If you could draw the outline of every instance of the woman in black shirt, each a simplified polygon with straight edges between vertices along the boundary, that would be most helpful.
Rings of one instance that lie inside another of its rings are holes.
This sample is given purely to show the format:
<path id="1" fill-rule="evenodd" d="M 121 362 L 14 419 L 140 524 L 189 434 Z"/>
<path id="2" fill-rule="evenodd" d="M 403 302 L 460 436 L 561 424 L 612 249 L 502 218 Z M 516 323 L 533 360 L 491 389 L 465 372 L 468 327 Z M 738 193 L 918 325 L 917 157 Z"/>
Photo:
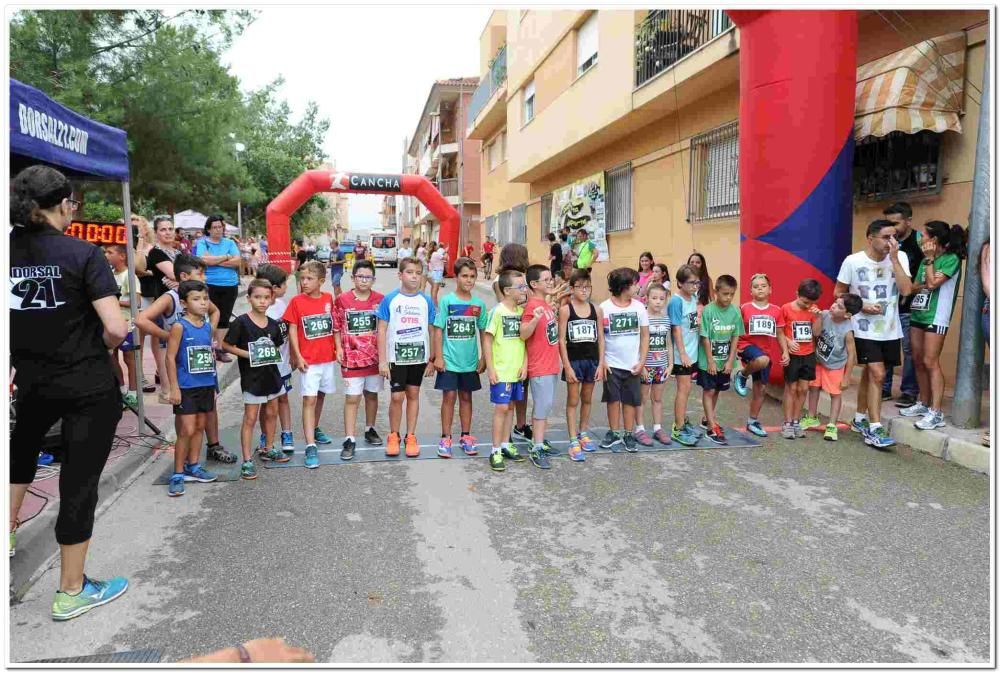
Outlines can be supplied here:
<path id="1" fill-rule="evenodd" d="M 124 593 L 128 581 L 119 576 L 103 582 L 85 577 L 84 566 L 98 499 L 98 486 L 122 412 L 122 401 L 109 355 L 127 336 L 127 324 L 120 312 L 117 285 L 100 247 L 63 234 L 77 207 L 70 182 L 60 172 L 45 166 L 33 166 L 21 172 L 12 180 L 10 198 L 10 266 L 11 294 L 10 317 L 11 357 L 19 393 L 17 422 L 11 437 L 11 529 L 16 528 L 16 515 L 35 476 L 38 446 L 55 421 L 62 420 L 62 447 L 66 454 L 59 475 L 60 504 L 54 532 L 62 554 L 60 582 L 52 607 L 53 620 L 71 619 Z"/>

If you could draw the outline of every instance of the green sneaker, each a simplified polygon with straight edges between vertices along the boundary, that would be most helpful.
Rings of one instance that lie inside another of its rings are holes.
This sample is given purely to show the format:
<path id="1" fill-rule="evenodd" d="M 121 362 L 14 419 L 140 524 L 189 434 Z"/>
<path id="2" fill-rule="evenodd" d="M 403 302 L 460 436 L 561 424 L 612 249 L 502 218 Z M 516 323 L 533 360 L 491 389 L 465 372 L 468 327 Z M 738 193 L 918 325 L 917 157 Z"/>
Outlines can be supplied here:
<path id="1" fill-rule="evenodd" d="M 16 530 L 11 530 L 9 536 L 9 556 L 14 558 L 16 547 Z"/>
<path id="2" fill-rule="evenodd" d="M 128 587 L 128 581 L 122 577 L 115 577 L 106 581 L 97 581 L 84 576 L 83 588 L 78 594 L 72 595 L 57 591 L 54 598 L 52 609 L 52 620 L 63 621 L 77 617 L 94 608 L 107 603 L 124 594 Z"/>
<path id="3" fill-rule="evenodd" d="M 272 446 L 268 451 L 258 451 L 257 455 L 262 461 L 279 462 L 277 463 L 289 462 L 290 456 L 286 455 L 282 450 Z"/>
<path id="4" fill-rule="evenodd" d="M 496 472 L 501 472 L 505 471 L 505 462 L 502 450 L 501 452 L 492 453 L 489 458 L 489 464 L 491 469 Z"/>
<path id="5" fill-rule="evenodd" d="M 123 396 L 123 400 L 125 404 L 131 408 L 138 408 L 138 396 L 136 391 L 127 391 Z"/>
<path id="6" fill-rule="evenodd" d="M 503 457 L 512 461 L 513 462 L 523 462 L 527 459 L 524 455 L 520 454 L 516 446 L 511 444 L 509 448 L 503 447 L 501 450 Z"/>
<path id="7" fill-rule="evenodd" d="M 821 424 L 819 418 L 810 416 L 804 416 L 800 422 L 800 427 L 804 430 L 809 430 L 810 428 L 819 427 Z"/>
<path id="8" fill-rule="evenodd" d="M 252 459 L 242 463 L 241 468 L 241 478 L 245 480 L 253 480 L 257 478 L 257 475 L 255 465 Z"/>
<path id="9" fill-rule="evenodd" d="M 838 441 L 838 429 L 836 424 L 830 423 L 826 427 L 823 437 L 824 440 L 829 441 Z"/>

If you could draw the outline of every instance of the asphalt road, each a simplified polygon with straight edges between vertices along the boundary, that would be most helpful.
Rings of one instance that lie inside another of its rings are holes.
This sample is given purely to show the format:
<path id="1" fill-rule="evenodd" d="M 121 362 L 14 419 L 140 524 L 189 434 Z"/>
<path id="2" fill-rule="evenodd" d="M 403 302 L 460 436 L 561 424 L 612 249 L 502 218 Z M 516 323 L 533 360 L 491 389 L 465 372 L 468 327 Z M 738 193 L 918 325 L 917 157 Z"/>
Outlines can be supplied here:
<path id="1" fill-rule="evenodd" d="M 262 470 L 257 481 L 189 485 L 183 498 L 170 499 L 152 480 L 165 468 L 167 455 L 137 480 L 97 522 L 87 572 L 98 578 L 124 573 L 132 583 L 125 597 L 68 623 L 52 623 L 49 613 L 58 572 L 49 570 L 11 611 L 11 661 L 157 648 L 168 662 L 265 635 L 280 635 L 315 652 L 319 662 L 912 662 L 988 662 L 990 626 L 990 541 L 989 478 L 905 448 L 876 453 L 847 431 L 840 441 L 767 439 L 761 448 L 589 456 L 583 465 L 561 459 L 546 473 L 525 462 L 493 475 L 484 460 L 435 460 Z M 437 434 L 440 397 L 428 379 L 421 395 L 421 435 Z M 237 385 L 219 399 L 223 427 L 237 427 L 243 412 Z M 474 434 L 488 442 L 490 420 L 488 394 L 475 395 Z M 722 419 L 731 427 L 745 418 L 746 402 L 730 393 L 723 396 Z M 342 432 L 342 395 L 329 401 L 322 422 L 328 432 Z M 377 287 L 384 292 L 397 283 L 393 269 L 379 269 Z M 778 404 L 769 402 L 762 417 L 767 425 L 780 423 Z M 387 435 L 387 413 L 381 408 L 377 428 Z M 299 397 L 291 397 L 297 437 Z M 604 409 L 595 405 L 595 426 L 604 423 Z M 701 410 L 692 396 L 691 418 Z"/>

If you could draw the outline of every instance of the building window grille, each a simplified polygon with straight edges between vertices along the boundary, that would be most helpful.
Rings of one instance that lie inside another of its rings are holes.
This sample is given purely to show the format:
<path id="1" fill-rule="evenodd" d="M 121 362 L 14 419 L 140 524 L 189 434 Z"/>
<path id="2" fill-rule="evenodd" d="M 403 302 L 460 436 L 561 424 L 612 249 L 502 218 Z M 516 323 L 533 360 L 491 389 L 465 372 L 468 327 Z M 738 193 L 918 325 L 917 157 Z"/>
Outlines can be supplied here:
<path id="1" fill-rule="evenodd" d="M 632 228 L 632 172 L 631 163 L 629 162 L 605 171 L 605 186 L 607 198 L 606 205 L 606 231 L 611 232 L 625 231 Z"/>
<path id="2" fill-rule="evenodd" d="M 858 142 L 855 148 L 853 165 L 854 197 L 856 201 L 881 201 L 921 194 L 935 194 L 941 192 L 940 152 L 941 134 L 925 130 L 912 135 L 896 131 L 879 138 L 871 136 Z"/>
<path id="3" fill-rule="evenodd" d="M 495 214 L 490 216 L 486 217 L 485 221 L 486 235 L 495 239 L 496 241 L 496 218 Z"/>
<path id="4" fill-rule="evenodd" d="M 511 212 L 509 211 L 503 211 L 497 214 L 497 222 L 498 236 L 497 240 L 501 245 L 501 246 L 509 242 L 512 242 L 510 221 L 511 219 Z"/>
<path id="5" fill-rule="evenodd" d="M 734 121 L 693 138 L 691 142 L 691 190 L 689 202 L 689 221 L 709 220 L 735 217 L 739 215 L 739 182 L 738 123 Z"/>
<path id="6" fill-rule="evenodd" d="M 527 243 L 526 210 L 526 204 L 521 204 L 512 208 L 511 215 L 511 230 L 512 242 L 521 244 L 523 245 Z"/>
<path id="7" fill-rule="evenodd" d="M 540 201 L 541 221 L 540 228 L 542 241 L 547 241 L 547 236 L 550 232 L 553 197 L 552 192 L 542 196 Z"/>

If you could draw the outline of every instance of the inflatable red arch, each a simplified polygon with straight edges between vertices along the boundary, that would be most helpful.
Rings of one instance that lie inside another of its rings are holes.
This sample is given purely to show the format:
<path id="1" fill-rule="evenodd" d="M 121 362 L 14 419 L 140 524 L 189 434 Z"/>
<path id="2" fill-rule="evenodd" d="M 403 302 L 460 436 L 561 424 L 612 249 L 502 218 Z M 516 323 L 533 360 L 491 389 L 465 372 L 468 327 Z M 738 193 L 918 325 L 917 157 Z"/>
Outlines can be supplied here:
<path id="1" fill-rule="evenodd" d="M 460 217 L 458 212 L 449 204 L 432 183 L 422 176 L 410 175 L 374 174 L 337 171 L 311 170 L 303 173 L 287 187 L 266 207 L 266 219 L 269 262 L 291 272 L 291 244 L 289 224 L 291 215 L 316 193 L 330 192 L 392 195 L 396 194 L 414 196 L 440 221 L 439 242 L 448 244 L 453 259 L 458 247 Z"/>

